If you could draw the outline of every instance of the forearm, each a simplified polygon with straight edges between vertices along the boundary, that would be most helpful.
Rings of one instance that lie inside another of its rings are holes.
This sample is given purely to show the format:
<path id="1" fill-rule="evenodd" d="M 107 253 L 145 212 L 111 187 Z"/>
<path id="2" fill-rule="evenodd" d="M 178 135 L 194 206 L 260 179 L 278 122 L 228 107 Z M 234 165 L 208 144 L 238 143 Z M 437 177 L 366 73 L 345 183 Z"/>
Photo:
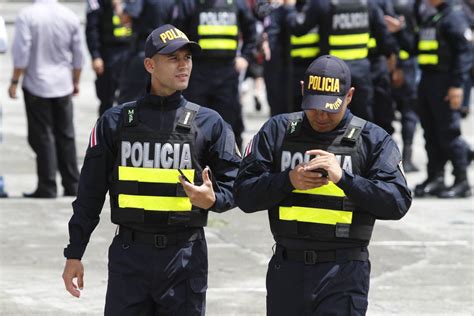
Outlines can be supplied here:
<path id="1" fill-rule="evenodd" d="M 12 84 L 17 84 L 19 80 L 23 74 L 25 69 L 23 68 L 17 68 L 15 67 L 12 74 L 11 81 Z"/>
<path id="2" fill-rule="evenodd" d="M 79 84 L 81 73 L 81 69 L 73 69 L 73 84 L 75 85 Z"/>

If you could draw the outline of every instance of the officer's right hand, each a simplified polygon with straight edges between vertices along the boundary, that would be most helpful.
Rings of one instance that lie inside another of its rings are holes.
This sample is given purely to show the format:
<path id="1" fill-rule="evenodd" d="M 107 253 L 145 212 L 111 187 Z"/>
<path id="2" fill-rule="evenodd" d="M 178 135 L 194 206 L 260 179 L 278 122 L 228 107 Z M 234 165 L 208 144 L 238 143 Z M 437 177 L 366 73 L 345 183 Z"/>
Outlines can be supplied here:
<path id="1" fill-rule="evenodd" d="M 92 66 L 95 73 L 99 76 L 103 74 L 104 70 L 104 63 L 102 58 L 94 58 L 92 62 Z"/>
<path id="2" fill-rule="evenodd" d="M 62 277 L 65 285 L 66 289 L 71 295 L 80 298 L 80 292 L 83 288 L 84 284 L 83 279 L 84 273 L 84 269 L 83 265 L 81 261 L 77 259 L 67 259 Z M 76 282 L 73 280 L 76 279 Z"/>
<path id="3" fill-rule="evenodd" d="M 301 163 L 303 164 L 298 164 L 295 168 L 290 171 L 289 174 L 290 181 L 294 188 L 300 190 L 306 190 L 316 188 L 328 184 L 328 180 L 326 177 L 322 177 L 321 173 L 310 171 L 305 171 L 305 163 Z"/>

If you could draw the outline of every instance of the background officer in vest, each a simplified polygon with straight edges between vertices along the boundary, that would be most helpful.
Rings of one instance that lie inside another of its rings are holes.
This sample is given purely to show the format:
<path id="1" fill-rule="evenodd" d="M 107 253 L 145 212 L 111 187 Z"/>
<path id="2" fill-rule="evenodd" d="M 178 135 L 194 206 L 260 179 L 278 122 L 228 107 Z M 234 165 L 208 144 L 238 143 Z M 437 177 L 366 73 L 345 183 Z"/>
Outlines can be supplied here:
<path id="1" fill-rule="evenodd" d="M 204 315 L 207 284 L 207 249 L 203 228 L 206 224 L 208 211 L 223 212 L 234 207 L 232 188 L 240 161 L 231 129 L 216 112 L 185 100 L 180 93 L 187 87 L 192 67 L 191 53 L 200 51 L 199 45 L 188 40 L 186 35 L 172 25 L 164 25 L 152 32 L 145 44 L 145 67 L 151 78 L 150 93 L 138 100 L 109 109 L 98 121 L 92 131 L 81 174 L 78 197 L 73 203 L 74 213 L 69 223 L 70 243 L 63 253 L 67 259 L 63 276 L 66 288 L 73 296 L 79 297 L 84 284 L 84 270 L 81 260 L 92 232 L 98 223 L 105 196 L 109 190 L 111 205 L 111 220 L 119 226 L 109 251 L 109 275 L 105 311 L 105 315 Z"/>
<path id="2" fill-rule="evenodd" d="M 120 19 L 114 12 L 114 4 L 117 0 L 87 0 L 86 30 L 86 36 L 87 44 L 92 60 L 92 66 L 97 76 L 95 84 L 97 96 L 100 102 L 99 111 L 99 115 L 102 115 L 109 107 L 113 106 L 116 100 L 116 94 L 123 65 L 125 63 L 130 44 L 131 28 L 121 24 Z"/>
<path id="3" fill-rule="evenodd" d="M 351 76 L 348 66 L 339 58 L 327 55 L 318 58 L 308 68 L 305 76 L 302 109 L 305 111 L 271 117 L 247 146 L 234 187 L 234 194 L 238 206 L 247 213 L 268 209 L 271 230 L 276 242 L 273 256 L 268 266 L 267 279 L 267 315 L 366 315 L 370 268 L 367 250 L 375 219 L 396 220 L 404 216 L 411 204 L 411 194 L 402 171 L 400 153 L 394 140 L 380 127 L 354 116 L 347 108 L 355 92 L 351 84 Z M 335 87 L 336 81 L 340 89 L 326 89 L 330 81 Z M 318 82 L 328 82 L 318 86 Z"/>
<path id="4" fill-rule="evenodd" d="M 461 136 L 460 121 L 461 115 L 460 110 L 463 98 L 463 86 L 470 70 L 472 59 L 470 44 L 472 33 L 462 12 L 454 7 L 450 1 L 438 0 L 429 0 L 430 4 L 438 10 L 424 23 L 420 25 L 417 44 L 418 56 L 418 61 L 422 74 L 418 89 L 420 123 L 424 129 L 425 145 L 428 158 L 427 172 L 429 177 L 415 188 L 415 196 L 437 195 L 442 198 L 468 197 L 472 194 L 467 177 L 468 157 L 469 147 Z M 447 161 L 451 161 L 455 178 L 454 183 L 447 189 L 444 180 L 444 168 Z"/>
<path id="5" fill-rule="evenodd" d="M 182 0 L 181 9 L 179 16 L 181 28 L 189 35 L 190 39 L 199 43 L 203 50 L 202 54 L 195 58 L 195 69 L 191 77 L 189 87 L 185 92 L 185 96 L 191 101 L 196 102 L 217 111 L 231 126 L 234 132 L 239 148 L 241 144 L 241 134 L 244 128 L 242 118 L 242 112 L 238 90 L 239 84 L 239 75 L 245 71 L 256 47 L 256 29 L 255 20 L 246 0 Z M 243 38 L 240 50 L 240 55 L 237 55 L 239 48 L 239 37 Z"/>
<path id="6" fill-rule="evenodd" d="M 168 23 L 172 23 L 177 16 L 178 12 L 176 3 L 172 0 L 143 0 L 139 1 L 131 0 L 123 0 L 121 5 L 115 5 L 115 9 L 116 13 L 124 24 L 132 25 L 132 35 L 130 51 L 120 79 L 119 87 L 120 93 L 118 99 L 119 104 L 135 100 L 146 94 L 146 88 L 149 83 L 149 77 L 143 66 L 143 58 L 144 60 L 143 50 L 147 37 L 153 30 L 162 25 Z"/>
<path id="7" fill-rule="evenodd" d="M 352 83 L 357 91 L 352 101 L 351 110 L 354 114 L 371 121 L 373 117 L 372 105 L 373 91 L 370 70 L 370 64 L 368 58 L 368 45 L 370 36 L 376 39 L 378 48 L 386 57 L 397 52 L 397 44 L 388 32 L 381 12 L 368 0 L 345 0 L 341 1 L 333 0 L 311 0 L 305 12 L 304 19 L 300 19 L 294 7 L 295 0 L 286 0 L 288 11 L 287 22 L 291 32 L 298 37 L 305 34 L 316 26 L 319 26 L 319 55 L 330 54 L 345 60 L 352 72 Z"/>

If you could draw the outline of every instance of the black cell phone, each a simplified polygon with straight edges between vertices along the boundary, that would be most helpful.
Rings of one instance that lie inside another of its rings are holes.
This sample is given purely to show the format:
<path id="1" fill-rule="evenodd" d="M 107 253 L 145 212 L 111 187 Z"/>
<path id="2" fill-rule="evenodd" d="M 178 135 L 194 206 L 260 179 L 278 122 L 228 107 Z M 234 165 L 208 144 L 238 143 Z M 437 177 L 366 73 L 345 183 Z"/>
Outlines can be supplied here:
<path id="1" fill-rule="evenodd" d="M 186 182 L 191 183 L 189 180 L 182 171 L 182 170 L 178 168 L 177 171 L 178 169 L 178 171 L 184 179 Z"/>
<path id="2" fill-rule="evenodd" d="M 315 172 L 316 172 L 321 174 L 323 178 L 324 177 L 328 177 L 328 173 L 327 170 L 326 170 L 322 168 L 318 168 L 310 171 Z"/>

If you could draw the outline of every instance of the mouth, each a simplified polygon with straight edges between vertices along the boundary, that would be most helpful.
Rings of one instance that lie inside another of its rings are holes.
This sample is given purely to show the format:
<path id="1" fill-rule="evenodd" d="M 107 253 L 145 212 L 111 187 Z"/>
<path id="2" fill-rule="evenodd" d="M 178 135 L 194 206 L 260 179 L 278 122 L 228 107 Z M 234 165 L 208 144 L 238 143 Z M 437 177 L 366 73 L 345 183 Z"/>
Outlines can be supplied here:
<path id="1" fill-rule="evenodd" d="M 187 74 L 180 74 L 176 75 L 177 78 L 182 80 L 185 79 L 186 79 L 190 76 Z"/>

